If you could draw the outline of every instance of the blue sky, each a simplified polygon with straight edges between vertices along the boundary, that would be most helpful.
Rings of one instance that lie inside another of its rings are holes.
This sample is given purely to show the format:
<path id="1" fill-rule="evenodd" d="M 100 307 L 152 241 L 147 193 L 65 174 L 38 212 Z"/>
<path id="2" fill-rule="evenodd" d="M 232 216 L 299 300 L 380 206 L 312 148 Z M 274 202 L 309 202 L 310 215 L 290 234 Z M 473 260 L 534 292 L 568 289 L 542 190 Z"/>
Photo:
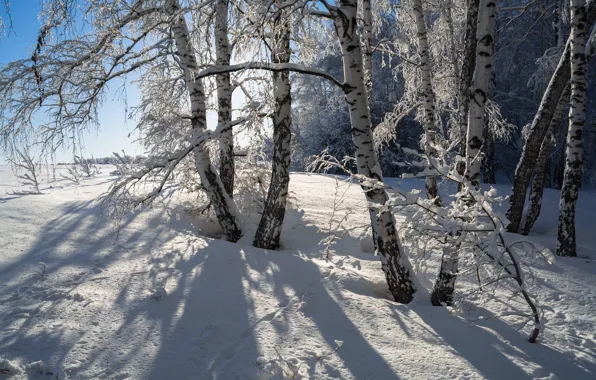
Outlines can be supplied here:
<path id="1" fill-rule="evenodd" d="M 133 130 L 135 124 L 134 120 L 127 120 L 125 102 L 117 92 L 119 83 L 110 87 L 106 101 L 99 115 L 100 127 L 98 131 L 93 130 L 84 134 L 84 155 L 88 157 L 93 156 L 97 157 L 108 156 L 123 149 L 129 154 L 141 154 L 142 150 L 134 141 L 134 136 L 128 137 L 129 133 Z M 38 13 L 40 9 L 41 0 L 11 0 L 10 11 L 13 22 L 12 30 L 6 29 L 4 35 L 0 40 L 0 66 L 12 61 L 30 56 L 36 42 L 39 28 Z M 127 99 L 129 107 L 135 105 L 138 100 L 134 86 L 128 84 Z M 57 152 L 57 161 L 69 161 L 72 156 L 71 150 Z M 4 23 L 8 25 L 8 20 L 3 6 L 0 13 Z M 0 151 L 0 164 L 5 163 L 5 158 Z"/>
<path id="2" fill-rule="evenodd" d="M 135 155 L 144 153 L 142 148 L 135 141 L 137 137 L 133 132 L 136 122 L 127 117 L 127 106 L 130 114 L 131 108 L 139 103 L 136 87 L 128 79 L 126 86 L 126 99 L 123 99 L 121 87 L 123 82 L 112 83 L 107 94 L 106 100 L 99 113 L 99 129 L 89 130 L 83 134 L 83 157 L 100 157 L 111 156 L 113 152 L 119 152 L 124 149 L 127 154 Z M 30 57 L 36 44 L 39 28 L 38 14 L 41 7 L 41 0 L 12 0 L 10 8 L 13 24 L 12 30 L 7 27 L 4 35 L 0 40 L 0 66 L 15 60 Z M 66 147 L 64 151 L 58 151 L 56 156 L 58 162 L 70 162 L 72 158 L 72 150 Z M 237 107 L 245 101 L 242 91 L 238 90 L 233 93 L 233 106 Z M 213 128 L 217 123 L 217 113 L 213 111 L 207 111 L 208 127 Z M 8 18 L 3 6 L 0 6 L 0 16 L 8 26 Z M 0 151 L 0 164 L 6 164 L 6 159 Z M 244 141 L 240 135 L 240 141 Z"/>

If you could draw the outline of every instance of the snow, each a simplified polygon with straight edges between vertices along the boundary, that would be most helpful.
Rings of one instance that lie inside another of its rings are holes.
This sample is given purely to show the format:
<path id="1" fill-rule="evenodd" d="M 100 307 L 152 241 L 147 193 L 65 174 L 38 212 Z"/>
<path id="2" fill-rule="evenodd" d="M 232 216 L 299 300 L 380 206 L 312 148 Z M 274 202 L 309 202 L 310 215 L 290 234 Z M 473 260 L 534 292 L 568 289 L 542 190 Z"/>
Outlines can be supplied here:
<path id="1" fill-rule="evenodd" d="M 42 195 L 15 196 L 7 193 L 18 188 L 7 166 L 0 166 L 0 379 L 276 379 L 299 377 L 311 379 L 494 378 L 593 379 L 596 375 L 596 236 L 593 232 L 596 209 L 596 190 L 581 190 L 578 206 L 577 236 L 580 259 L 558 258 L 552 265 L 540 260 L 532 267 L 538 299 L 546 309 L 544 330 L 537 345 L 526 342 L 528 332 L 500 318 L 470 322 L 479 315 L 490 316 L 500 311 L 493 305 L 469 305 L 465 314 L 432 305 L 419 293 L 412 304 L 402 306 L 390 300 L 378 258 L 372 255 L 366 202 L 358 186 L 352 185 L 335 217 L 337 222 L 351 209 L 331 248 L 330 262 L 322 255 L 334 198 L 335 176 L 292 174 L 290 190 L 295 204 L 287 214 L 282 235 L 283 251 L 267 251 L 251 247 L 247 238 L 241 245 L 198 235 L 176 196 L 167 198 L 150 209 L 130 216 L 123 223 L 116 238 L 114 225 L 103 216 L 95 198 L 107 189 L 114 177 L 108 175 L 112 168 L 102 167 L 102 173 L 75 186 L 63 181 L 42 183 Z M 529 241 L 554 251 L 556 244 L 558 192 L 546 189 L 542 212 Z M 419 268 L 421 284 L 429 289 L 436 274 L 437 263 L 432 261 Z M 423 180 L 386 180 L 405 189 L 424 188 Z M 497 193 L 506 195 L 511 187 L 496 184 Z M 441 191 L 455 193 L 443 185 Z"/>

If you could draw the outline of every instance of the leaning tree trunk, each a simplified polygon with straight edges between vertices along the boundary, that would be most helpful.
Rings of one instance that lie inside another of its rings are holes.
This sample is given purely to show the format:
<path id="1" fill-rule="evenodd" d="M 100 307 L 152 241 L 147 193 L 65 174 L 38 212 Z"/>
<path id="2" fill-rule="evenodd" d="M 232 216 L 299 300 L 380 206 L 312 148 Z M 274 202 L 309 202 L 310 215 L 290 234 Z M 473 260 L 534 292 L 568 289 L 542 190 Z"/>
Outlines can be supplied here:
<path id="1" fill-rule="evenodd" d="M 556 160 L 555 165 L 553 172 L 553 189 L 560 190 L 562 187 L 565 167 L 566 133 L 563 133 L 563 136 L 556 137 L 557 143 L 560 147 L 557 153 L 553 159 Z"/>
<path id="2" fill-rule="evenodd" d="M 596 141 L 596 115 L 592 115 L 592 123 L 587 133 L 586 132 L 585 152 L 583 162 L 584 173 L 588 173 L 590 169 L 590 163 L 592 155 L 593 155 Z"/>
<path id="3" fill-rule="evenodd" d="M 435 147 L 436 143 L 435 97 L 432 82 L 431 61 L 424 12 L 422 5 L 422 0 L 413 0 L 413 9 L 416 20 L 417 33 L 420 59 L 420 69 L 424 109 L 425 113 L 424 126 L 425 136 L 424 149 L 431 171 L 434 163 L 436 165 L 437 152 Z M 436 176 L 428 175 L 426 178 L 426 185 L 427 197 L 434 200 L 435 204 L 441 205 L 440 197 L 437 186 Z"/>
<path id="4" fill-rule="evenodd" d="M 356 158 L 358 174 L 366 178 L 361 185 L 369 205 L 369 211 L 376 250 L 379 254 L 390 292 L 396 302 L 408 303 L 412 300 L 415 291 L 414 274 L 402 246 L 398 235 L 394 216 L 386 204 L 389 198 L 384 188 L 379 186 L 374 186 L 374 182 L 383 182 L 381 170 L 374 147 L 370 116 L 366 96 L 366 88 L 364 82 L 362 53 L 357 31 L 357 0 L 337 0 L 338 8 L 332 8 L 333 21 L 340 44 L 345 78 L 343 88 L 350 115 L 352 140 L 356 150 Z"/>
<path id="5" fill-rule="evenodd" d="M 474 73 L 476 54 L 476 39 L 479 4 L 479 0 L 467 0 L 466 23 L 466 27 L 464 41 L 464 49 L 458 89 L 458 121 L 459 135 L 461 139 L 460 148 L 460 156 L 465 159 L 457 163 L 456 168 L 459 175 L 464 176 L 465 170 L 466 145 L 464 141 L 466 134 L 468 115 L 470 100 L 470 90 Z"/>
<path id="6" fill-rule="evenodd" d="M 535 165 L 536 167 L 530 190 L 529 201 L 530 203 L 528 212 L 524 220 L 523 228 L 521 230 L 521 235 L 528 235 L 535 223 L 541 212 L 542 200 L 544 191 L 549 150 L 551 146 L 551 128 L 542 143 L 539 155 Z"/>
<path id="7" fill-rule="evenodd" d="M 530 203 L 528 212 L 524 220 L 524 224 L 521 233 L 524 235 L 528 235 L 541 212 L 542 201 L 546 180 L 549 151 L 557 129 L 563 118 L 564 112 L 569 103 L 570 88 L 568 85 L 557 105 L 557 108 L 550 125 L 547 135 L 543 141 L 535 167 L 535 173 L 532 182 L 529 198 Z"/>
<path id="8" fill-rule="evenodd" d="M 477 22 L 478 22 L 476 39 L 477 43 L 473 78 L 470 93 L 470 103 L 467 140 L 466 178 L 475 186 L 479 186 L 481 165 L 480 154 L 483 138 L 484 114 L 487 97 L 488 87 L 492 63 L 496 6 L 492 0 L 481 0 Z M 453 304 L 453 296 L 458 270 L 459 246 L 457 242 L 455 248 L 447 244 L 443 250 L 442 262 L 439 275 L 433 286 L 431 297 L 431 303 L 436 306 Z"/>
<path id="9" fill-rule="evenodd" d="M 527 190 L 533 173 L 534 166 L 539 154 L 541 146 L 551 121 L 556 110 L 556 106 L 570 78 L 570 43 L 568 42 L 562 55 L 558 65 L 544 94 L 541 103 L 531 126 L 530 131 L 525 143 L 520 160 L 515 171 L 513 188 L 511 193 L 507 217 L 510 222 L 507 228 L 509 232 L 519 232 Z M 587 30 L 596 18 L 596 6 L 594 2 L 590 2 L 586 9 L 587 16 L 585 25 Z"/>
<path id="10" fill-rule="evenodd" d="M 280 237 L 285 214 L 290 177 L 289 173 L 291 154 L 291 87 L 289 71 L 272 72 L 275 107 L 273 116 L 274 146 L 271 179 L 263 212 L 254 240 L 254 246 L 267 249 L 277 249 L 280 245 Z M 282 10 L 274 21 L 273 28 L 275 32 L 273 39 L 272 54 L 272 63 L 290 63 L 291 52 L 290 41 L 291 16 Z"/>
<path id="11" fill-rule="evenodd" d="M 219 66 L 230 66 L 231 55 L 228 34 L 228 0 L 217 0 L 215 14 L 215 23 L 214 27 L 215 39 L 216 63 Z M 229 197 L 233 198 L 235 172 L 234 155 L 234 142 L 233 129 L 229 128 L 221 134 L 220 143 L 220 177 L 224 187 Z M 216 76 L 218 107 L 218 125 L 223 125 L 232 121 L 232 87 L 229 73 L 223 73 Z"/>
<path id="12" fill-rule="evenodd" d="M 571 97 L 569 116 L 569 128 L 567 136 L 566 161 L 563 185 L 561 191 L 557 249 L 557 256 L 577 256 L 575 229 L 575 212 L 579 189 L 581 185 L 583 132 L 586 114 L 586 60 L 585 48 L 589 29 L 586 20 L 585 0 L 571 0 Z"/>
<path id="13" fill-rule="evenodd" d="M 494 137 L 492 133 L 489 129 L 486 129 L 485 132 L 484 155 L 485 157 L 482 163 L 482 172 L 483 182 L 489 184 L 496 184 L 495 163 L 495 146 Z"/>
<path id="14" fill-rule="evenodd" d="M 197 141 L 205 133 L 207 125 L 204 87 L 200 79 L 195 79 L 199 73 L 195 53 L 190 40 L 188 28 L 185 19 L 180 13 L 180 5 L 178 0 L 167 0 L 165 7 L 167 13 L 173 17 L 172 32 L 176 47 L 176 52 L 180 64 L 184 72 L 185 83 L 188 91 L 191 110 L 191 123 L 193 134 L 193 141 Z M 215 212 L 218 222 L 228 240 L 235 242 L 241 237 L 242 233 L 236 221 L 237 212 L 233 201 L 229 198 L 216 170 L 213 166 L 204 142 L 195 145 L 194 150 L 195 165 L 205 191 Z"/>
<path id="15" fill-rule="evenodd" d="M 466 155 L 466 178 L 473 186 L 479 186 L 480 182 L 482 158 L 481 150 L 483 143 L 484 118 L 487 99 L 489 81 L 492 68 L 492 58 L 494 50 L 494 37 L 496 10 L 496 4 L 494 0 L 481 0 L 480 4 L 476 39 L 477 41 L 475 66 L 472 84 L 470 91 L 470 104 L 468 120 Z"/>

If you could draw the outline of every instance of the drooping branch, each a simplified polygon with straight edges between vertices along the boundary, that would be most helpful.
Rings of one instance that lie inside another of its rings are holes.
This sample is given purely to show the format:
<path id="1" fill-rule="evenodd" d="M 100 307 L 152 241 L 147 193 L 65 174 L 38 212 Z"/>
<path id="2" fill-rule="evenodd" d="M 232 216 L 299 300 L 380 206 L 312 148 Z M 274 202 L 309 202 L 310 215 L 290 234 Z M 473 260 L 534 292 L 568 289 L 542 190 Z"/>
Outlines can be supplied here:
<path id="1" fill-rule="evenodd" d="M 345 88 L 345 84 L 330 74 L 323 70 L 308 67 L 294 63 L 279 63 L 257 62 L 247 62 L 221 67 L 214 66 L 204 69 L 196 74 L 196 79 L 200 79 L 219 74 L 235 72 L 245 70 L 265 70 L 277 72 L 288 71 L 311 75 L 326 79 L 343 90 Z"/>

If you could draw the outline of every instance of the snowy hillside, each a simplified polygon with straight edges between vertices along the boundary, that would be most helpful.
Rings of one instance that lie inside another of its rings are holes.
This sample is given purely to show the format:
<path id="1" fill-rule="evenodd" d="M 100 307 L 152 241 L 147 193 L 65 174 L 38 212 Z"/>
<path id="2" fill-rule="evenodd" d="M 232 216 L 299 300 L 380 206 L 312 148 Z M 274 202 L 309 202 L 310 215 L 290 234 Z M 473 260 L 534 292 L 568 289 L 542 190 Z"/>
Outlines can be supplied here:
<path id="1" fill-rule="evenodd" d="M 306 378 L 311 379 L 422 379 L 426 378 L 497 379 L 595 379 L 596 373 L 596 237 L 593 228 L 596 211 L 596 191 L 584 190 L 578 202 L 578 230 L 579 258 L 560 258 L 552 265 L 538 260 L 533 267 L 534 289 L 545 311 L 546 327 L 537 344 L 527 343 L 527 331 L 505 320 L 490 318 L 499 306 L 470 302 L 460 311 L 431 306 L 423 290 L 409 306 L 392 302 L 378 258 L 370 253 L 372 244 L 366 235 L 369 222 L 361 190 L 353 184 L 333 217 L 335 227 L 350 212 L 341 224 L 327 261 L 320 241 L 327 237 L 334 204 L 335 177 L 319 175 L 292 174 L 290 188 L 294 206 L 287 213 L 282 239 L 283 251 L 267 251 L 251 247 L 249 235 L 238 244 L 196 235 L 200 221 L 188 218 L 175 196 L 164 200 L 168 209 L 157 203 L 152 209 L 128 217 L 116 237 L 114 225 L 102 215 L 95 198 L 111 185 L 110 167 L 102 167 L 102 174 L 74 186 L 64 181 L 43 184 L 42 195 L 16 196 L 9 193 L 17 187 L 8 166 L 0 166 L 0 379 L 256 379 Z M 557 192 L 546 189 L 544 210 L 529 240 L 552 249 L 556 245 Z M 430 288 L 438 270 L 435 258 L 418 267 L 423 286 Z M 423 182 L 403 179 L 402 186 L 423 188 Z M 339 194 L 351 185 L 339 181 Z M 497 187 L 504 194 L 508 186 Z"/>

